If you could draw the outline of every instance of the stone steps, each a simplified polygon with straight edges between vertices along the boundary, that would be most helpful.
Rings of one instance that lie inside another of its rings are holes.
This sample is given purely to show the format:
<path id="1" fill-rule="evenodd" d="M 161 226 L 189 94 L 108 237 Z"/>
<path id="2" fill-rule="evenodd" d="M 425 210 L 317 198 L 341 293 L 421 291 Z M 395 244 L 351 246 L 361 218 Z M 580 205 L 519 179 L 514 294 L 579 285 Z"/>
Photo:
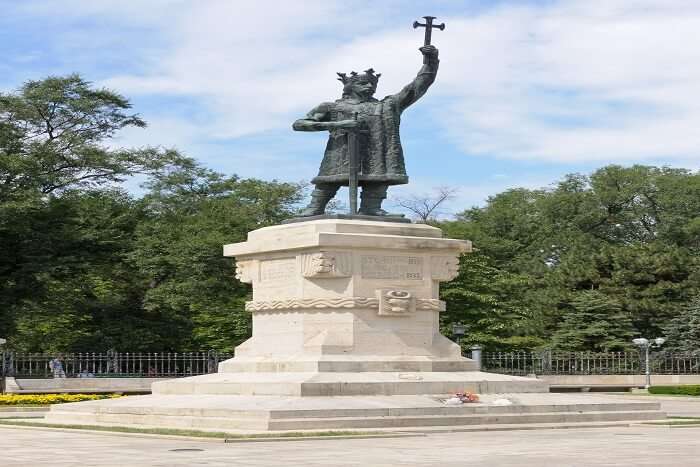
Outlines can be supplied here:
<path id="1" fill-rule="evenodd" d="M 590 412 L 597 411 L 606 412 L 651 411 L 660 411 L 660 403 L 651 402 L 622 402 L 618 404 L 587 404 L 553 405 L 534 405 L 486 406 L 474 404 L 466 404 L 459 406 L 400 408 L 362 409 L 363 416 L 385 417 L 409 415 L 420 416 L 478 415 L 547 413 L 574 412 Z M 338 418 L 355 416 L 357 409 L 322 409 L 320 410 L 277 410 L 270 413 L 270 418 L 275 419 L 329 417 Z"/>
<path id="2" fill-rule="evenodd" d="M 167 427 L 186 429 L 215 430 L 278 431 L 347 429 L 395 429 L 429 427 L 463 427 L 509 425 L 598 423 L 603 422 L 634 422 L 664 419 L 666 415 L 659 410 L 659 403 L 633 402 L 601 404 L 558 404 L 495 406 L 478 404 L 461 406 L 362 408 L 327 408 L 296 410 L 273 409 L 263 410 L 237 410 L 176 407 L 121 407 L 99 406 L 87 407 L 85 403 L 65 406 L 54 406 L 46 418 L 47 422 L 67 424 L 90 424 Z"/>
<path id="3" fill-rule="evenodd" d="M 377 396 L 447 394 L 466 391 L 481 394 L 524 393 L 548 393 L 548 385 L 534 378 L 528 378 L 473 371 L 475 372 L 364 372 L 356 373 L 334 372 L 236 373 L 220 373 L 183 378 L 155 383 L 151 386 L 154 395 L 193 395 L 197 394 L 222 395 L 319 397 L 338 396 Z"/>
<path id="4" fill-rule="evenodd" d="M 366 408 L 330 408 L 287 410 L 282 409 L 268 410 L 241 410 L 221 408 L 155 407 L 97 407 L 93 411 L 84 405 L 71 404 L 52 407 L 52 412 L 74 413 L 115 414 L 126 413 L 134 415 L 172 415 L 174 411 L 181 416 L 217 417 L 222 418 L 259 418 L 267 415 L 270 419 L 333 418 L 354 417 L 360 412 L 365 416 L 373 417 L 410 416 L 492 415 L 503 414 L 560 413 L 606 412 L 655 411 L 661 410 L 658 402 L 622 402 L 604 404 L 534 405 L 522 405 L 500 406 L 473 404 L 465 404 L 460 406 L 414 407 Z"/>
<path id="5" fill-rule="evenodd" d="M 0 409 L 0 419 L 23 418 L 43 418 L 45 414 L 49 411 L 49 407 L 45 406 L 30 407 L 2 406 Z"/>
<path id="6" fill-rule="evenodd" d="M 593 422 L 658 420 L 665 417 L 665 413 L 658 411 L 639 411 L 611 412 L 599 411 L 597 412 L 569 413 L 542 413 L 485 415 L 415 416 L 370 417 L 310 418 L 289 419 L 281 420 L 270 420 L 268 429 L 278 431 L 290 430 L 329 429 L 396 428 L 430 426 L 454 426 L 510 424 L 555 423 L 570 423 Z"/>

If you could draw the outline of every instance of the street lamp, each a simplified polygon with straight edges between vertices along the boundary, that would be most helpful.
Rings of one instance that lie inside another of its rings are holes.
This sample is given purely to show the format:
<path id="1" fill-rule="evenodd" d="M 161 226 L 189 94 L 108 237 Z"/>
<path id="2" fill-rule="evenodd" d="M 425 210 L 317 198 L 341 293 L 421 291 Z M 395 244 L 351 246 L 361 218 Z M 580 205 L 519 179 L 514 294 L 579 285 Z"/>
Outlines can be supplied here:
<path id="1" fill-rule="evenodd" d="M 5 394 L 5 377 L 6 359 L 4 351 L 0 353 L 0 394 Z M 7 340 L 3 338 L 0 338 L 0 346 L 6 345 Z"/>
<path id="2" fill-rule="evenodd" d="M 452 340 L 459 345 L 460 345 L 460 356 L 461 354 L 461 348 L 460 339 L 465 335 L 466 331 L 466 327 L 464 324 L 460 323 L 453 323 L 452 328 Z"/>
<path id="3" fill-rule="evenodd" d="M 662 337 L 657 337 L 650 342 L 647 338 L 637 338 L 633 339 L 633 343 L 639 347 L 641 352 L 642 350 L 645 355 L 645 374 L 646 378 L 645 387 L 648 390 L 651 385 L 650 358 L 650 348 L 653 346 L 660 346 L 667 340 Z"/>
<path id="4" fill-rule="evenodd" d="M 466 327 L 464 324 L 460 323 L 454 323 L 452 326 L 452 330 L 453 340 L 459 339 L 460 338 L 464 336 L 466 332 Z"/>

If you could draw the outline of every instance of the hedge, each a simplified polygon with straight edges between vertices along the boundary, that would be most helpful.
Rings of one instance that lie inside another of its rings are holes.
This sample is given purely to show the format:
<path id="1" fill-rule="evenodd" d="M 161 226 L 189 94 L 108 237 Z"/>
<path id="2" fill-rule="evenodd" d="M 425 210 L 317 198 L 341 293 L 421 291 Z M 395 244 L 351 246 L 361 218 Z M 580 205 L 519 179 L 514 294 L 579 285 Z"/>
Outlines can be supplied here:
<path id="1" fill-rule="evenodd" d="M 92 394 L 36 394 L 32 395 L 14 394 L 8 394 L 4 395 L 0 395 L 0 406 L 27 405 L 47 405 L 63 403 L 78 402 L 92 400 L 99 400 L 103 399 L 121 397 L 121 395 L 115 394 L 108 395 Z"/>
<path id="2" fill-rule="evenodd" d="M 651 394 L 660 394 L 679 395 L 700 396 L 700 385 L 679 385 L 675 386 L 650 386 L 648 392 Z"/>

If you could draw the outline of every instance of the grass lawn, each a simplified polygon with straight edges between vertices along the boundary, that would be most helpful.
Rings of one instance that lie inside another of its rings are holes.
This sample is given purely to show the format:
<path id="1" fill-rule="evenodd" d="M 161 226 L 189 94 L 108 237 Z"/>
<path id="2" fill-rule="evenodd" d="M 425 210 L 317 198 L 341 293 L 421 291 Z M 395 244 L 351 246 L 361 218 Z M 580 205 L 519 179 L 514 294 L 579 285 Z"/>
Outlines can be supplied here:
<path id="1" fill-rule="evenodd" d="M 642 424 L 649 425 L 672 426 L 695 426 L 700 427 L 700 419 L 682 419 L 684 420 L 679 419 L 671 420 L 670 419 L 666 421 L 654 422 L 645 422 Z"/>
<path id="2" fill-rule="evenodd" d="M 636 396 L 643 396 L 669 398 L 689 398 L 700 399 L 700 396 L 696 396 L 679 394 L 656 394 L 644 393 L 640 392 L 640 393 L 625 392 L 623 393 L 610 393 L 615 395 Z"/>

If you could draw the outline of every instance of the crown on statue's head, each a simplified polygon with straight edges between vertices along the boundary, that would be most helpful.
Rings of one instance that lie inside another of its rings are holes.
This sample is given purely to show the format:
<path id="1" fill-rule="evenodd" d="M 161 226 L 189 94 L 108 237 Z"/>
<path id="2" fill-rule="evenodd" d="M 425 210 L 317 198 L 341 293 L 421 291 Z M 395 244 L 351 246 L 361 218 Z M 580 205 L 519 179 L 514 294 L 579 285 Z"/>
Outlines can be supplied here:
<path id="1" fill-rule="evenodd" d="M 337 79 L 345 85 L 352 83 L 361 79 L 366 79 L 376 86 L 381 73 L 375 74 L 375 71 L 371 68 L 364 71 L 363 75 L 353 71 L 351 72 L 349 77 L 346 73 L 336 73 L 340 77 Z"/>

